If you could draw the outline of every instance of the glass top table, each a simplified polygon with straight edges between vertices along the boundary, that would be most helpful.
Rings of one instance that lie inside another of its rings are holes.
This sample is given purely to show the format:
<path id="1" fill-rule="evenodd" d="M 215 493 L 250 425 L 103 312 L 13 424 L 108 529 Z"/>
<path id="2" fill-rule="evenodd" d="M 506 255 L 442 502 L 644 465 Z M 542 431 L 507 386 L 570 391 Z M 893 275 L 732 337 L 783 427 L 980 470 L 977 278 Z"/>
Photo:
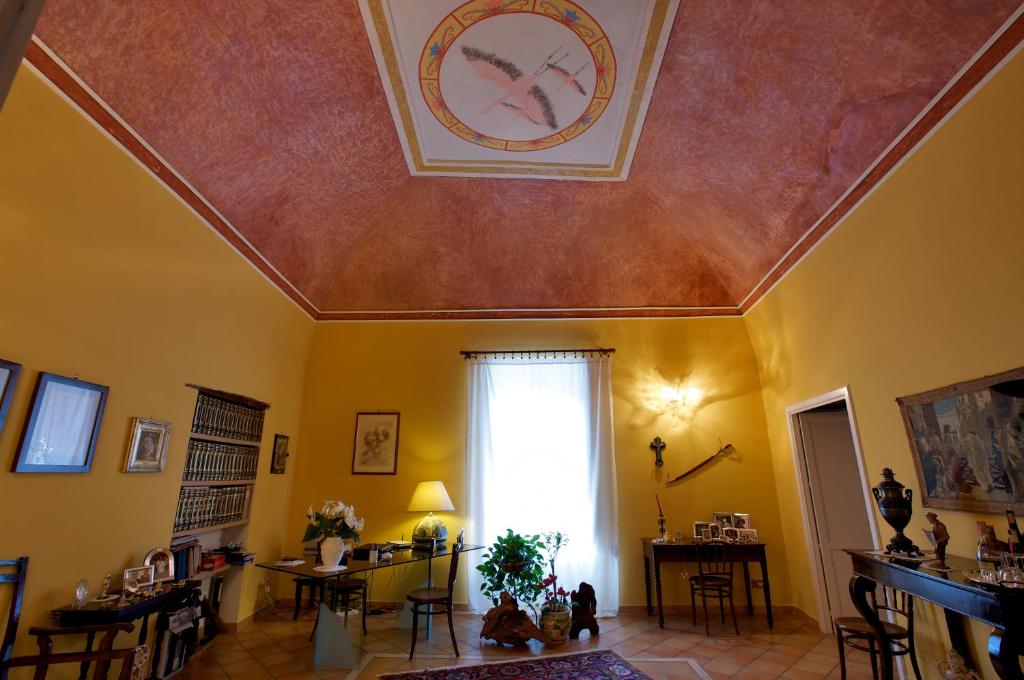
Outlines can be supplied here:
<path id="1" fill-rule="evenodd" d="M 324 571 L 316 570 L 315 559 L 308 559 L 301 564 L 291 566 L 274 562 L 260 562 L 255 566 L 304 578 L 322 580 L 340 578 L 385 568 L 406 565 L 418 562 L 428 561 L 428 570 L 432 560 L 450 555 L 452 551 L 447 549 L 432 552 L 409 550 L 395 552 L 392 559 L 385 561 L 380 559 L 374 563 L 367 560 L 356 560 L 349 558 L 345 567 L 337 570 Z M 463 545 L 462 552 L 480 550 L 485 547 L 481 545 Z"/>

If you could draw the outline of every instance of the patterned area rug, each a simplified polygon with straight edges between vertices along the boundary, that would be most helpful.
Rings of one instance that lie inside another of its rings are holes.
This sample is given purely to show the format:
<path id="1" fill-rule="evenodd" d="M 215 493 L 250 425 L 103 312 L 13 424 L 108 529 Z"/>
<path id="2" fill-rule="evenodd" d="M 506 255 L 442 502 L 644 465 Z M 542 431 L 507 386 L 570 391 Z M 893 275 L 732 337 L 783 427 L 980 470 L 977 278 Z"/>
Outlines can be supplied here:
<path id="1" fill-rule="evenodd" d="M 571 680 L 595 680 L 602 679 L 631 680 L 650 680 L 649 676 L 641 672 L 612 650 L 598 650 L 584 653 L 542 657 L 515 661 L 456 667 L 383 675 L 379 677 L 395 680 L 480 680 L 493 678 L 542 680 L 546 679 Z"/>

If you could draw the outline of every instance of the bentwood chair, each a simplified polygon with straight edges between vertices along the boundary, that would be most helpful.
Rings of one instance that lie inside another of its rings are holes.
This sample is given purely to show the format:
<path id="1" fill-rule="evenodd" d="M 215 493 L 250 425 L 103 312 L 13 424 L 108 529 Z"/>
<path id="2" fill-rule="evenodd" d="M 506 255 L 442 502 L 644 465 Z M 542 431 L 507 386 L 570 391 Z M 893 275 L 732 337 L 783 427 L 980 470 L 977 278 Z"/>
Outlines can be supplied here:
<path id="1" fill-rule="evenodd" d="M 118 680 L 131 680 L 142 677 L 148 655 L 146 647 L 113 649 L 113 642 L 118 633 L 134 631 L 134 626 L 127 623 L 72 627 L 34 627 L 29 630 L 29 634 L 36 637 L 40 654 L 14 657 L 13 650 L 21 613 L 29 559 L 22 557 L 16 560 L 0 560 L 0 569 L 13 568 L 13 573 L 0 573 L 0 584 L 12 584 L 14 588 L 0 648 L 0 680 L 7 680 L 10 669 L 18 667 L 30 667 L 35 669 L 34 678 L 40 680 L 45 678 L 50 666 L 69 663 L 85 664 L 95 663 L 93 680 L 106 680 L 111 661 L 123 661 Z M 53 638 L 57 636 L 89 634 L 104 633 L 97 650 L 86 652 L 53 653 Z"/>
<path id="2" fill-rule="evenodd" d="M 882 585 L 882 603 L 878 602 L 874 592 L 870 593 L 871 603 L 881 620 L 887 636 L 891 642 L 893 656 L 909 656 L 917 680 L 921 680 L 921 674 L 916 656 L 914 633 L 913 597 L 903 592 Z M 877 636 L 867 621 L 859 616 L 835 618 L 835 624 L 842 680 L 846 680 L 847 674 L 845 648 L 849 647 L 870 653 L 873 678 L 877 680 L 879 676 L 877 656 L 882 652 L 877 643 Z M 888 621 L 890 614 L 897 619 L 902 619 L 902 623 Z"/>
<path id="3" fill-rule="evenodd" d="M 701 596 L 706 635 L 710 635 L 709 618 L 707 602 L 708 597 L 718 599 L 722 625 L 726 623 L 725 618 L 724 601 L 728 599 L 733 624 L 736 634 L 740 635 L 734 606 L 733 593 L 733 563 L 729 556 L 728 545 L 722 542 L 712 541 L 699 545 L 697 551 L 698 574 L 689 576 L 691 599 L 692 621 L 696 626 L 696 595 Z"/>
<path id="4" fill-rule="evenodd" d="M 407 600 L 411 603 L 413 616 L 412 637 L 409 659 L 413 659 L 418 633 L 418 615 L 434 616 L 446 614 L 453 647 L 456 657 L 460 656 L 455 635 L 452 615 L 453 611 L 453 592 L 456 579 L 459 559 L 462 548 L 461 544 L 455 544 L 451 552 L 451 558 L 447 588 L 440 588 L 432 587 L 416 589 L 407 594 Z"/>

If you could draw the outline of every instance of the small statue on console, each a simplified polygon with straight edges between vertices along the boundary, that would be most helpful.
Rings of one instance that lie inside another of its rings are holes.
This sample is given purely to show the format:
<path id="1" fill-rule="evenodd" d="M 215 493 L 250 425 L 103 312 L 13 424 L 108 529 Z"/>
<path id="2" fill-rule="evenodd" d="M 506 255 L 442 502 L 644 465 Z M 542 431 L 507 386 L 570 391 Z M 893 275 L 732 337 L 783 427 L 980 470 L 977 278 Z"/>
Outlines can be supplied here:
<path id="1" fill-rule="evenodd" d="M 595 618 L 596 610 L 596 596 L 593 586 L 585 582 L 581 582 L 579 589 L 571 592 L 570 599 L 572 601 L 570 638 L 574 640 L 579 639 L 580 632 L 584 629 L 588 629 L 591 636 L 599 635 L 599 626 Z"/>
<path id="2" fill-rule="evenodd" d="M 935 552 L 937 560 L 944 564 L 945 560 L 947 546 L 950 540 L 950 536 L 946 527 L 942 522 L 938 520 L 938 516 L 933 512 L 927 512 L 926 517 L 932 528 L 931 531 L 935 546 Z"/>
<path id="3" fill-rule="evenodd" d="M 480 634 L 481 638 L 492 639 L 501 644 L 520 646 L 525 644 L 531 638 L 547 643 L 548 637 L 537 627 L 526 613 L 520 610 L 517 601 L 507 592 L 501 592 L 500 597 L 500 604 L 487 612 L 482 619 L 484 623 Z"/>

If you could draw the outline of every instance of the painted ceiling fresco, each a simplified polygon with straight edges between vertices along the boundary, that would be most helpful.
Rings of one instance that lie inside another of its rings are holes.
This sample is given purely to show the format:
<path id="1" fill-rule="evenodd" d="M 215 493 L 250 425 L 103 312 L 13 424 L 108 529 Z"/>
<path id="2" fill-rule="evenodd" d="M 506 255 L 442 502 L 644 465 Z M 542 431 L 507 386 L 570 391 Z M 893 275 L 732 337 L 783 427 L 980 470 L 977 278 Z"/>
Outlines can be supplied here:
<path id="1" fill-rule="evenodd" d="M 891 166 L 1023 37 L 1020 0 L 682 0 L 675 15 L 626 180 L 622 181 L 412 175 L 365 20 L 356 1 L 48 0 L 28 60 L 168 183 L 286 292 L 317 318 L 669 315 L 740 313 L 830 224 Z M 496 31 L 467 27 L 446 44 L 438 81 L 453 116 L 479 136 L 527 143 L 544 128 L 562 135 L 596 99 L 600 76 L 593 51 L 564 24 L 544 32 L 516 21 L 549 21 L 525 15 L 486 20 Z M 429 89 L 416 82 L 400 90 L 418 99 L 416 125 L 432 126 L 469 154 L 491 152 L 445 125 L 445 114 L 429 109 Z M 610 32 L 628 19 L 605 14 L 609 1 L 548 3 L 590 18 Z M 433 43 L 397 41 L 417 70 Z M 369 5 L 434 7 L 435 0 L 365 0 Z M 612 97 L 596 124 L 623 124 Z M 624 47 L 618 62 L 635 74 L 637 55 Z M 526 153 L 571 154 L 569 142 Z M 508 0 L 467 3 L 499 11 Z M 656 8 L 658 0 L 635 0 L 637 8 Z M 509 39 L 517 30 L 536 33 L 536 38 Z M 465 4 L 436 1 L 454 11 Z"/>
<path id="2" fill-rule="evenodd" d="M 411 174 L 497 177 L 570 178 L 584 180 L 620 180 L 626 178 L 679 0 L 589 0 L 585 7 L 566 0 L 445 0 L 359 0 L 383 84 Z"/>

